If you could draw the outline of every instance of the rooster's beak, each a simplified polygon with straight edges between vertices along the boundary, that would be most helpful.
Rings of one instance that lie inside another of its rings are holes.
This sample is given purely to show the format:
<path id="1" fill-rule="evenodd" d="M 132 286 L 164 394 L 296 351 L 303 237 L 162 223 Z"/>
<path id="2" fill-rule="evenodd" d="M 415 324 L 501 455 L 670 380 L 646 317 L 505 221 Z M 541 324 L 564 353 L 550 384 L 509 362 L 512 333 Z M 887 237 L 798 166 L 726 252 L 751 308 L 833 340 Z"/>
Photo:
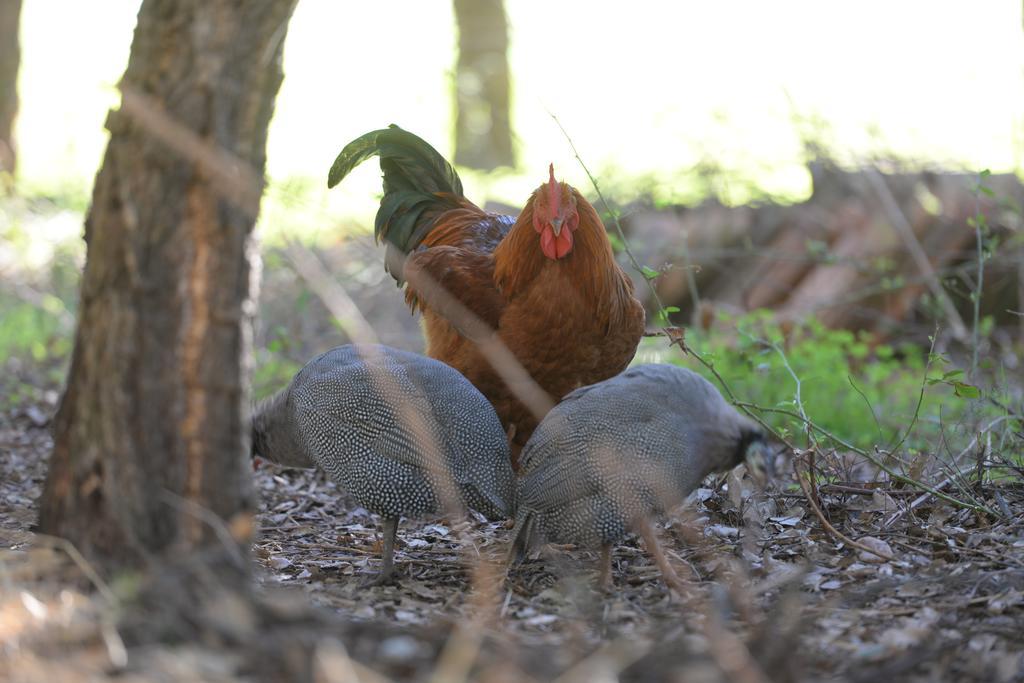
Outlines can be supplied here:
<path id="1" fill-rule="evenodd" d="M 555 237 L 557 237 L 560 235 L 561 227 L 563 222 L 563 218 L 555 218 L 550 221 Z"/>

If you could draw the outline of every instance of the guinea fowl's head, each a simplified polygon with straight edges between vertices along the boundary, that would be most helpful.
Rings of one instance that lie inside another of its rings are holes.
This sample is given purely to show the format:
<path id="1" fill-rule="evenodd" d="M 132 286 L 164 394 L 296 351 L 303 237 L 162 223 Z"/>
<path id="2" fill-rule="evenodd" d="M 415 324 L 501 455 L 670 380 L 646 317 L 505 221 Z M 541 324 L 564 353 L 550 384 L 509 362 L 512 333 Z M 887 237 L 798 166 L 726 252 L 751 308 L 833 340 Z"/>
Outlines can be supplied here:
<path id="1" fill-rule="evenodd" d="M 306 448 L 297 432 L 294 410 L 288 406 L 290 391 L 286 388 L 258 403 L 253 410 L 251 426 L 251 443 L 250 452 L 255 470 L 260 460 L 272 462 L 286 467 L 309 468 L 314 466 Z"/>
<path id="2" fill-rule="evenodd" d="M 251 431 L 250 454 L 254 471 L 258 469 L 263 460 L 272 461 L 271 436 L 268 430 L 269 422 L 267 412 L 256 407 L 253 412 Z"/>
<path id="3" fill-rule="evenodd" d="M 540 236 L 541 250 L 547 258 L 554 260 L 565 258 L 573 249 L 573 233 L 579 226 L 579 216 L 574 194 L 569 186 L 555 180 L 552 163 L 549 167 L 549 181 L 536 192 L 533 216 L 533 227 Z"/>

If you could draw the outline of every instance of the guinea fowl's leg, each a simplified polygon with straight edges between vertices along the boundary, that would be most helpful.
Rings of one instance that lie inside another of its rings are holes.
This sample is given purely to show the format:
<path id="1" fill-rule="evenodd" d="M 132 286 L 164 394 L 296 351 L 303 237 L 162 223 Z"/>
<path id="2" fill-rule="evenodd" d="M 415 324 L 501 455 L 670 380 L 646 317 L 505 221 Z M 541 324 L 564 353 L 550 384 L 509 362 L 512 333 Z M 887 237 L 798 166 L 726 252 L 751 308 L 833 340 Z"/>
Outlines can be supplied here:
<path id="1" fill-rule="evenodd" d="M 518 473 L 519 465 L 519 456 L 523 447 L 514 442 L 517 430 L 515 423 L 510 423 L 506 429 L 506 434 L 513 471 Z"/>
<path id="2" fill-rule="evenodd" d="M 374 578 L 367 582 L 371 585 L 386 585 L 394 582 L 394 567 L 393 556 L 399 518 L 382 518 L 383 534 L 382 567 L 380 573 Z"/>
<path id="3" fill-rule="evenodd" d="M 612 546 L 608 544 L 601 545 L 599 564 L 598 588 L 604 592 L 609 592 L 612 587 Z"/>
<path id="4" fill-rule="evenodd" d="M 667 586 L 681 596 L 685 596 L 687 592 L 684 585 L 669 563 L 663 552 L 652 526 L 647 518 L 641 518 L 635 523 L 635 527 L 643 539 L 648 552 L 652 557 L 660 570 Z"/>

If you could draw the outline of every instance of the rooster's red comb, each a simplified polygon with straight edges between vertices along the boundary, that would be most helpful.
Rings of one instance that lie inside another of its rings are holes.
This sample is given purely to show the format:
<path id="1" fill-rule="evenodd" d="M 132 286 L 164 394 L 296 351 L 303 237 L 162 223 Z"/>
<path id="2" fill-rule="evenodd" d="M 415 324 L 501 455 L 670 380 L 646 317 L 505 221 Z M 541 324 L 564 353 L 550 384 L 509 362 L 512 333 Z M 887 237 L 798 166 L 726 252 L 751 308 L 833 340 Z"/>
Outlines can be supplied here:
<path id="1" fill-rule="evenodd" d="M 548 186 L 549 200 L 548 204 L 552 211 L 557 211 L 560 203 L 560 195 L 559 186 L 554 176 L 553 163 L 549 164 L 549 181 Z"/>

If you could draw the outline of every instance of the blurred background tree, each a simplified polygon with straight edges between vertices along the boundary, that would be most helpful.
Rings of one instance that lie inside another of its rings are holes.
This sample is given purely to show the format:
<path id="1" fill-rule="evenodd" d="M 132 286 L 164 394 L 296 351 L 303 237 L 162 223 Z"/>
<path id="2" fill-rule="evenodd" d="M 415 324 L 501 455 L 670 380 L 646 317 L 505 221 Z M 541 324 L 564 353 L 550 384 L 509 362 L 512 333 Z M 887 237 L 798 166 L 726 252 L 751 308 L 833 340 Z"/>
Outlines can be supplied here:
<path id="1" fill-rule="evenodd" d="M 6 174 L 13 176 L 16 168 L 16 147 L 14 135 L 14 124 L 18 109 L 18 96 L 17 81 L 20 59 L 20 45 L 19 36 L 20 28 L 21 0 L 0 0 L 0 187 L 3 183 L 2 176 Z"/>
<path id="2" fill-rule="evenodd" d="M 492 170 L 500 166 L 513 166 L 515 162 L 513 152 L 510 100 L 511 81 L 507 53 L 509 45 L 507 20 L 503 0 L 454 0 L 453 5 L 458 34 L 458 54 L 455 77 L 456 114 L 455 119 L 455 163 L 475 169 Z"/>

